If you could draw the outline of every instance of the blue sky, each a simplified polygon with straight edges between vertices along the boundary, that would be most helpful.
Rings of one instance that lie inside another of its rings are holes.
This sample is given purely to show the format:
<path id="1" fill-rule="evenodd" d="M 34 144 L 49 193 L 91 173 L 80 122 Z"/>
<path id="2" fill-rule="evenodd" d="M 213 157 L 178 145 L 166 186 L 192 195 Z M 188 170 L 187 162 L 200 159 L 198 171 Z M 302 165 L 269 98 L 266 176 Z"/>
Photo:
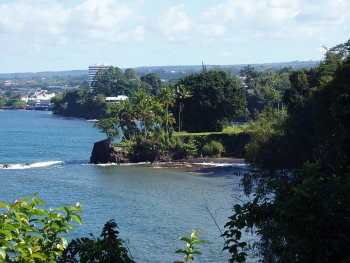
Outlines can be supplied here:
<path id="1" fill-rule="evenodd" d="M 350 0 L 193 0 L 189 1 L 167 0 L 7 0 L 0 0 L 0 73 L 17 72 L 32 72 L 58 70 L 85 69 L 92 64 L 102 62 L 122 68 L 144 66 L 171 65 L 197 65 L 202 63 L 219 65 L 226 64 L 240 64 L 322 59 L 324 52 L 322 46 L 331 47 L 350 39 Z"/>

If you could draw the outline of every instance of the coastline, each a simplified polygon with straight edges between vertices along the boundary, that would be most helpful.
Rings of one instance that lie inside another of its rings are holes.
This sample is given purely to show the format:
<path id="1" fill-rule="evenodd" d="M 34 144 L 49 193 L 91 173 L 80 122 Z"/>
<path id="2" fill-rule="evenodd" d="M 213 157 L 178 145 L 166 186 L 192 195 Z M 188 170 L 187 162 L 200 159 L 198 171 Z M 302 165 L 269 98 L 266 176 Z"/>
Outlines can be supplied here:
<path id="1" fill-rule="evenodd" d="M 230 157 L 220 157 L 216 158 L 212 157 L 199 157 L 197 158 L 189 158 L 187 159 L 173 160 L 169 162 L 173 163 L 187 163 L 192 164 L 199 163 L 218 164 L 222 164 L 226 163 L 231 164 L 243 164 L 245 163 L 245 159 L 244 158 Z"/>
<path id="2" fill-rule="evenodd" d="M 186 172 L 192 174 L 197 175 L 214 177 L 219 176 L 225 176 L 235 174 L 239 175 L 245 173 L 249 168 L 249 164 L 245 162 L 245 159 L 241 158 L 231 157 L 227 157 L 213 158 L 207 157 L 209 158 L 192 158 L 179 160 L 175 160 L 167 162 L 157 162 L 149 164 L 154 168 L 159 169 L 174 168 L 178 169 L 182 169 Z"/>

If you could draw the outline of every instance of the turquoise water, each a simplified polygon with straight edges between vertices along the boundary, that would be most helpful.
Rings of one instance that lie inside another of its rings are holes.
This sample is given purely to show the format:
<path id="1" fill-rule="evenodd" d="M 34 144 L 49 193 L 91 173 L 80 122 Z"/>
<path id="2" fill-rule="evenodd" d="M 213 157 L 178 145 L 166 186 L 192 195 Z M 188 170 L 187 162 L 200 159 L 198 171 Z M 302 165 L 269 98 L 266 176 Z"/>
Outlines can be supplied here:
<path id="1" fill-rule="evenodd" d="M 231 206 L 237 202 L 236 195 L 242 196 L 239 184 L 239 178 L 233 174 L 243 168 L 231 166 L 219 169 L 219 173 L 195 173 L 193 167 L 183 167 L 164 168 L 148 165 L 103 166 L 89 165 L 88 163 L 93 143 L 105 137 L 93 127 L 93 123 L 85 120 L 64 118 L 42 111 L 0 111 L 0 166 L 7 164 L 10 168 L 0 169 L 1 186 L 0 201 L 10 202 L 23 197 L 31 196 L 37 191 L 48 207 L 55 207 L 65 205 L 74 205 L 78 200 L 83 206 L 83 225 L 77 227 L 77 232 L 70 234 L 70 238 L 86 236 L 90 233 L 99 235 L 104 223 L 111 218 L 116 219 L 120 230 L 120 235 L 126 242 L 136 262 L 164 263 L 182 259 L 180 255 L 175 254 L 174 251 L 184 247 L 177 237 L 189 235 L 193 227 L 202 231 L 201 238 L 208 242 L 202 248 L 203 255 L 197 258 L 197 262 L 227 262 L 228 255 L 222 251 L 223 240 L 207 208 L 211 211 L 221 229 L 231 213 Z"/>

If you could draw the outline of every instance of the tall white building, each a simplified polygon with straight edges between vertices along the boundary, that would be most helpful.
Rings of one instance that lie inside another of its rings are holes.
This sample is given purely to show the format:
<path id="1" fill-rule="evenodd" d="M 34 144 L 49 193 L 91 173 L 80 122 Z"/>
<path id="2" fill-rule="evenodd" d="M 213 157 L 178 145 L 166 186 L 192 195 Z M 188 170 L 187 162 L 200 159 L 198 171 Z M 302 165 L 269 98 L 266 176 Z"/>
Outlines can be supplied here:
<path id="1" fill-rule="evenodd" d="M 92 85 L 94 78 L 98 72 L 99 70 L 104 69 L 108 69 L 112 66 L 108 66 L 107 64 L 102 63 L 99 63 L 89 66 L 89 85 L 91 89 L 93 85 Z"/>

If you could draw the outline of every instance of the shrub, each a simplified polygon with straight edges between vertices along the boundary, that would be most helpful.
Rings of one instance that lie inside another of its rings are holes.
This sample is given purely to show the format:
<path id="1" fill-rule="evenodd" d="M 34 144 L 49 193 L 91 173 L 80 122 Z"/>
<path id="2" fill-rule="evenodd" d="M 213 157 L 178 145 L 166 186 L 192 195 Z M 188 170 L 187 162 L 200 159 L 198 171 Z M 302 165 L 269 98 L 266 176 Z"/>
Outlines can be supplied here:
<path id="1" fill-rule="evenodd" d="M 11 204 L 0 202 L 0 206 L 6 211 L 0 214 L 0 262 L 56 262 L 62 255 L 63 250 L 67 247 L 68 243 L 62 235 L 67 233 L 74 228 L 70 222 L 74 219 L 79 223 L 82 223 L 79 214 L 81 212 L 79 203 L 74 207 L 65 207 L 47 210 L 43 209 L 37 206 L 45 204 L 42 200 L 38 199 L 36 194 L 31 198 L 26 198 L 18 200 Z"/>
<path id="2" fill-rule="evenodd" d="M 68 248 L 64 251 L 63 256 L 60 262 L 64 263 L 69 262 L 103 262 L 130 263 L 134 263 L 134 260 L 129 256 L 127 248 L 123 244 L 123 240 L 120 239 L 118 235 L 119 235 L 118 227 L 114 219 L 112 219 L 105 223 L 101 234 L 101 238 L 94 238 L 94 235 L 90 238 L 86 237 L 80 238 L 75 239 L 70 242 Z"/>
<path id="3" fill-rule="evenodd" d="M 189 140 L 189 142 L 183 142 L 180 140 L 176 140 L 175 144 L 172 146 L 171 151 L 173 154 L 173 159 L 181 159 L 190 157 L 194 157 L 198 156 L 198 150 L 196 144 L 194 140 Z"/>
<path id="4" fill-rule="evenodd" d="M 128 149 L 129 153 L 130 160 L 133 162 L 143 162 L 148 161 L 152 162 L 156 160 L 158 156 L 159 152 L 159 145 L 154 140 L 146 138 L 145 137 L 141 135 L 137 135 L 132 142 Z"/>
<path id="5" fill-rule="evenodd" d="M 179 238 L 179 240 L 184 241 L 186 244 L 186 248 L 184 249 L 179 249 L 174 253 L 183 254 L 184 254 L 184 260 L 186 261 L 176 261 L 173 263 L 184 263 L 190 261 L 194 261 L 194 255 L 201 255 L 202 253 L 197 249 L 196 245 L 203 244 L 206 242 L 202 240 L 198 239 L 200 232 L 193 229 L 191 234 L 190 238 L 184 237 Z"/>
<path id="6" fill-rule="evenodd" d="M 202 150 L 202 154 L 205 156 L 214 157 L 221 157 L 222 152 L 224 151 L 224 147 L 223 146 L 220 142 L 216 141 L 211 141 L 203 146 Z"/>

